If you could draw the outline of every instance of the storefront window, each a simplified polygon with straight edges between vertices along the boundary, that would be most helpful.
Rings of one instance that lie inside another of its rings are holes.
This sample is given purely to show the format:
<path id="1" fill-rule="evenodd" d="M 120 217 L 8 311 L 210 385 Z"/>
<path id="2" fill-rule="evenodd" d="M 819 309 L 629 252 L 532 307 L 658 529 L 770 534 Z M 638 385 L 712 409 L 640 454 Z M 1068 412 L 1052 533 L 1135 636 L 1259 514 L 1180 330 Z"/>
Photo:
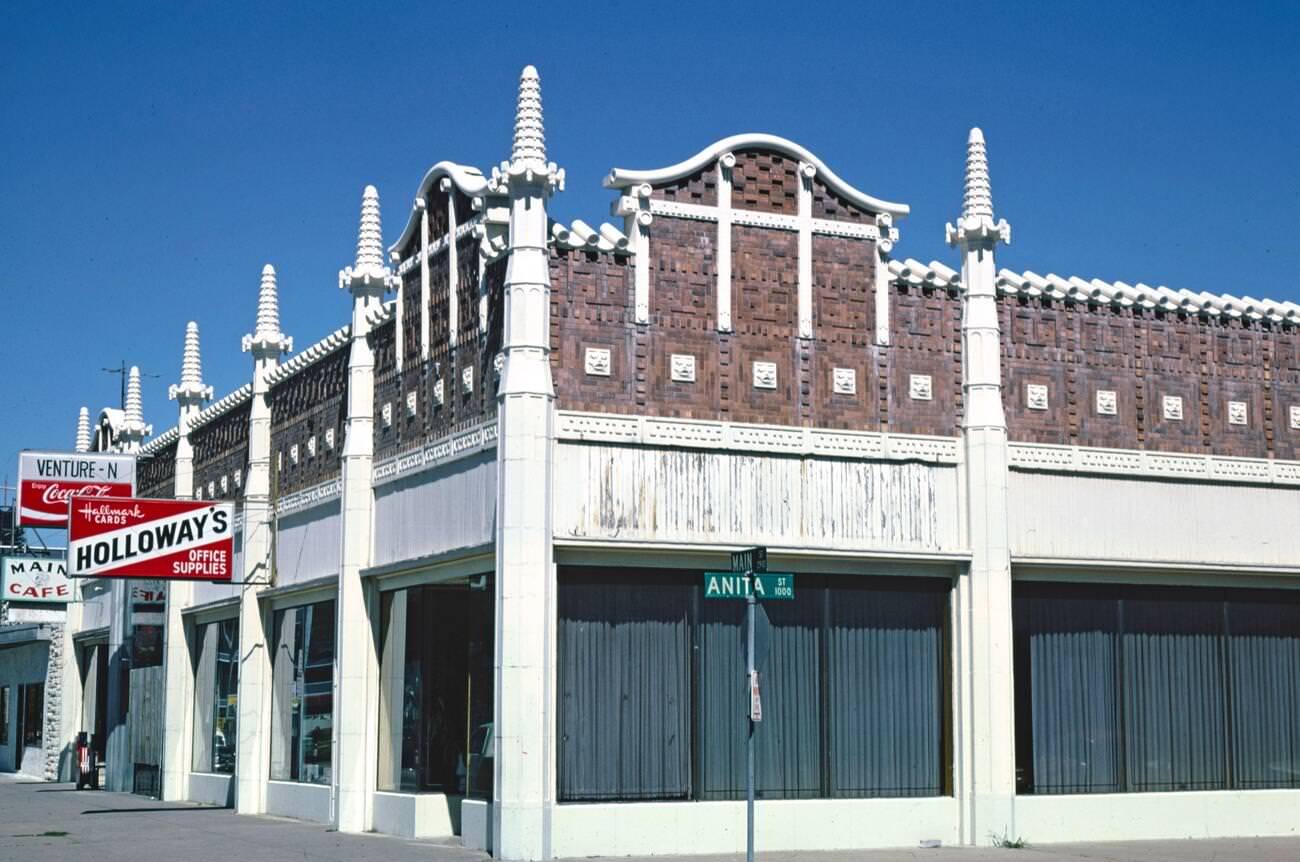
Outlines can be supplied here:
<path id="1" fill-rule="evenodd" d="M 1019 792 L 1041 794 L 1176 791 L 1300 787 L 1300 698 L 1282 681 L 1300 679 L 1300 600 L 1290 593 L 1196 588 L 1153 588 L 1022 583 L 1014 591 L 1017 770 Z"/>
<path id="2" fill-rule="evenodd" d="M 195 700 L 193 769 L 197 771 L 232 774 L 235 767 L 238 704 L 237 700 L 239 660 L 238 649 L 238 619 L 233 618 L 200 626 L 196 632 L 199 651 L 195 679 Z"/>
<path id="3" fill-rule="evenodd" d="M 329 785 L 332 776 L 333 672 L 335 645 L 335 602 L 330 600 L 275 612 L 273 640 L 271 779 Z"/>
<path id="4" fill-rule="evenodd" d="M 702 599 L 702 572 L 628 571 L 569 568 L 561 570 L 559 589 L 558 672 L 559 678 L 558 759 L 560 799 L 565 801 L 661 799 L 734 800 L 744 798 L 748 692 L 745 682 L 744 601 Z M 949 581 L 941 579 L 838 577 L 799 574 L 795 600 L 766 602 L 768 652 L 760 671 L 763 720 L 755 741 L 759 798 L 787 799 L 936 796 L 950 791 L 948 729 L 945 723 L 947 661 L 946 626 Z"/>
<path id="5" fill-rule="evenodd" d="M 490 586 L 478 590 L 463 585 L 419 587 L 383 593 L 381 605 L 381 661 L 379 790 L 414 792 L 439 792 L 491 799 L 493 764 L 493 610 Z"/>

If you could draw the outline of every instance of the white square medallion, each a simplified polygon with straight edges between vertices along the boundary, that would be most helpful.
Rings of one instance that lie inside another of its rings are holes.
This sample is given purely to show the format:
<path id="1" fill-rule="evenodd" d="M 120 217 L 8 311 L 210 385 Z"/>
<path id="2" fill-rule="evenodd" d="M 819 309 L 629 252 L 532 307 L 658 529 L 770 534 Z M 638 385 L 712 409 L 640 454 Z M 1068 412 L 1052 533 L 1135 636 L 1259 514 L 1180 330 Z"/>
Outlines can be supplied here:
<path id="1" fill-rule="evenodd" d="M 752 362 L 752 384 L 754 388 L 765 389 L 777 389 L 777 365 L 773 362 Z"/>
<path id="2" fill-rule="evenodd" d="M 412 390 L 407 393 L 406 400 L 406 412 L 408 417 L 414 417 L 417 412 L 417 394 L 415 390 Z"/>
<path id="3" fill-rule="evenodd" d="M 295 443 L 290 448 L 290 460 L 293 465 L 298 465 L 300 458 L 300 454 L 299 445 Z"/>
<path id="4" fill-rule="evenodd" d="M 670 361 L 670 368 L 671 380 L 675 382 L 693 383 L 696 379 L 696 363 L 695 356 L 687 354 L 671 354 Z"/>
<path id="5" fill-rule="evenodd" d="M 311 435 L 308 439 L 306 449 L 307 447 L 308 458 L 314 458 L 317 454 L 317 439 L 315 435 Z"/>
<path id="6" fill-rule="evenodd" d="M 856 370 L 852 368 L 836 367 L 832 371 L 832 386 L 834 394 L 849 395 L 856 395 Z"/>
<path id="7" fill-rule="evenodd" d="M 1181 421 L 1183 418 L 1183 399 L 1179 396 L 1169 396 L 1167 395 L 1162 397 L 1162 413 L 1164 419 L 1169 420 Z"/>
<path id="8" fill-rule="evenodd" d="M 391 427 L 392 421 L 392 406 L 391 402 L 385 402 L 382 407 L 381 412 L 381 417 L 382 423 L 385 428 Z"/>
<path id="9" fill-rule="evenodd" d="M 913 374 L 909 376 L 909 395 L 914 400 L 932 400 L 933 395 L 932 386 L 932 379 L 931 375 Z"/>
<path id="10" fill-rule="evenodd" d="M 331 428 L 325 431 L 325 445 L 327 450 L 333 450 L 335 445 L 335 429 Z"/>
<path id="11" fill-rule="evenodd" d="M 494 372 L 497 377 L 500 377 L 504 367 L 505 358 L 503 352 L 498 352 L 493 359 L 493 366 Z"/>
<path id="12" fill-rule="evenodd" d="M 1228 401 L 1228 422 L 1232 425 L 1241 425 L 1243 426 L 1248 424 L 1248 408 L 1246 402 L 1238 401 Z"/>
<path id="13" fill-rule="evenodd" d="M 235 488 L 240 488 L 242 484 L 242 473 L 239 469 L 233 472 L 233 483 Z"/>
<path id="14" fill-rule="evenodd" d="M 445 398 L 444 389 L 444 380 L 440 378 L 435 381 L 433 387 L 433 400 L 436 406 L 443 406 Z"/>
<path id="15" fill-rule="evenodd" d="M 215 496 L 215 481 L 209 481 L 207 487 L 207 497 L 210 499 Z"/>
<path id="16" fill-rule="evenodd" d="M 1026 403 L 1029 410 L 1044 411 L 1048 409 L 1048 386 L 1041 384 L 1026 384 Z"/>
<path id="17" fill-rule="evenodd" d="M 1289 408 L 1289 422 L 1291 430 L 1300 430 L 1300 405 L 1291 405 Z"/>
<path id="18" fill-rule="evenodd" d="M 611 373 L 611 351 L 607 348 L 595 348 L 589 347 L 585 349 L 584 366 L 586 375 L 608 377 Z"/>
<path id="19" fill-rule="evenodd" d="M 228 493 L 229 488 L 228 479 L 228 475 L 223 475 L 220 479 L 220 487 L 222 494 Z"/>
<path id="20" fill-rule="evenodd" d="M 1100 389 L 1096 391 L 1095 402 L 1095 410 L 1098 415 L 1117 415 L 1117 391 Z"/>
<path id="21" fill-rule="evenodd" d="M 474 389 L 474 371 L 473 366 L 468 366 L 462 370 L 462 388 L 464 395 L 472 394 Z"/>

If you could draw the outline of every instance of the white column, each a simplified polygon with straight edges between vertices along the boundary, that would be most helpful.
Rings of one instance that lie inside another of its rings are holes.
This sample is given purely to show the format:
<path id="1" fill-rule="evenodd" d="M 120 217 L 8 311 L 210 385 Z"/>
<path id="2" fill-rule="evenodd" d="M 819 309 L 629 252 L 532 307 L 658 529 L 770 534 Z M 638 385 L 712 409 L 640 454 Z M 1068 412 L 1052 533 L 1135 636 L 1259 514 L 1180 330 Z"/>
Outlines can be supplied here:
<path id="1" fill-rule="evenodd" d="M 267 376 L 278 366 L 280 354 L 292 349 L 292 340 L 280 333 L 274 268 L 266 266 L 263 271 L 256 330 L 253 335 L 244 337 L 243 350 L 253 353 L 254 363 L 249 425 L 248 474 L 244 484 L 243 529 L 244 566 L 238 575 L 245 584 L 240 587 L 238 704 L 235 809 L 240 813 L 263 813 L 266 807 L 271 720 L 269 622 L 258 595 L 262 584 L 269 584 L 273 578 L 272 541 L 273 523 L 270 498 L 271 444 L 271 414 Z"/>
<path id="2" fill-rule="evenodd" d="M 1015 837 L 1015 750 L 1011 583 L 1011 566 L 1008 535 L 1008 462 L 1007 429 L 1002 397 L 1000 332 L 997 312 L 994 250 L 998 242 L 1010 242 L 1010 229 L 1005 221 L 994 223 L 983 136 L 977 128 L 971 132 L 968 151 L 965 202 L 961 218 L 947 229 L 948 242 L 961 250 L 965 294 L 962 320 L 965 464 L 965 514 L 972 559 L 964 584 L 957 589 L 963 629 L 959 639 L 967 652 L 960 665 L 968 667 L 956 748 L 965 769 L 959 789 L 964 843 L 988 843 L 995 837 Z"/>
<path id="3" fill-rule="evenodd" d="M 624 231 L 630 239 L 634 271 L 634 300 L 635 322 L 639 324 L 649 323 L 650 295 L 650 238 L 649 229 L 653 219 L 649 203 L 652 190 L 650 184 L 642 183 L 631 188 L 628 194 L 620 198 L 616 205 L 616 214 L 624 215 Z"/>
<path id="4" fill-rule="evenodd" d="M 189 641 L 182 610 L 192 603 L 193 584 L 185 581 L 167 582 L 164 633 L 164 732 L 162 766 L 162 799 L 179 800 L 188 798 L 188 775 L 191 770 L 194 680 Z M 191 499 L 193 494 L 193 450 L 189 435 L 203 402 L 212 399 L 212 388 L 202 384 L 197 323 L 190 322 L 187 327 L 180 384 L 169 387 L 169 398 L 179 403 L 178 435 L 175 459 L 173 496 L 177 499 Z"/>
<path id="5" fill-rule="evenodd" d="M 370 565 L 373 528 L 373 499 L 372 484 L 373 450 L 374 357 L 369 340 L 369 315 L 379 309 L 384 292 L 393 281 L 390 270 L 382 266 L 378 194 L 372 185 L 367 187 L 363 196 L 360 236 L 355 264 L 340 272 L 340 287 L 350 291 L 353 299 L 347 397 L 347 427 L 342 460 L 341 539 L 336 628 L 334 724 L 336 802 L 333 818 L 336 829 L 346 832 L 362 832 L 373 828 L 373 795 L 377 782 L 379 665 L 377 648 L 378 608 L 375 591 L 361 579 L 361 571 Z"/>
<path id="6" fill-rule="evenodd" d="M 732 332 L 732 302 L 731 293 L 732 271 L 732 219 L 731 215 L 732 173 L 736 160 L 733 153 L 726 153 L 719 157 L 717 184 L 717 230 L 716 253 L 717 285 L 717 329 L 724 332 Z"/>
<path id="7" fill-rule="evenodd" d="M 812 181 L 816 174 L 816 165 L 800 161 L 797 225 L 798 265 L 798 325 L 799 337 L 809 339 L 813 337 L 813 308 L 812 233 Z"/>
<path id="8" fill-rule="evenodd" d="M 552 547 L 552 505 L 553 395 L 549 358 L 549 265 L 546 202 L 553 189 L 562 188 L 563 174 L 546 156 L 543 142 L 540 85 L 531 65 L 522 75 L 512 160 L 493 173 L 493 187 L 510 197 L 510 235 L 505 289 L 504 366 L 498 395 L 499 417 L 496 561 L 495 768 L 493 820 L 495 856 L 511 860 L 547 859 L 551 856 L 551 820 L 555 802 L 555 727 L 554 658 L 556 581 Z"/>
<path id="9" fill-rule="evenodd" d="M 449 178 L 443 178 L 440 182 L 440 189 L 446 194 L 447 204 L 447 226 L 448 304 L 448 334 L 450 346 L 454 348 L 458 343 L 459 311 L 458 287 L 459 289 L 458 252 L 456 240 L 457 222 L 455 207 L 455 195 L 453 183 Z"/>
<path id="10" fill-rule="evenodd" d="M 421 335 L 421 360 L 428 360 L 430 353 L 430 323 L 429 314 L 431 295 L 429 264 L 430 225 L 426 199 L 421 198 L 416 201 L 421 211 L 421 249 L 420 253 L 421 293 L 420 329 Z"/>
<path id="11" fill-rule="evenodd" d="M 890 344 L 891 319 L 890 304 L 890 278 L 888 268 L 889 256 L 898 235 L 898 230 L 892 227 L 892 218 L 887 212 L 876 215 L 877 233 L 874 281 L 875 321 L 875 343 L 882 346 Z"/>

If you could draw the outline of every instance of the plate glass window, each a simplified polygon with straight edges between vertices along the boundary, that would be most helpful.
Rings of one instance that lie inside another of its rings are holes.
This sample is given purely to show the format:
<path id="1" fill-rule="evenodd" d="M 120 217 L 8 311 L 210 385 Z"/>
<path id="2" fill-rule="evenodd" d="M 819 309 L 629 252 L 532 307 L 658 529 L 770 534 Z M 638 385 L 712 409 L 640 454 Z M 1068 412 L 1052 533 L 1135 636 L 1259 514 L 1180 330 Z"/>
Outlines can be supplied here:
<path id="1" fill-rule="evenodd" d="M 274 780 L 329 784 L 332 776 L 333 670 L 335 643 L 335 601 L 330 600 L 276 612 L 272 645 L 272 725 L 270 777 Z"/>
<path id="2" fill-rule="evenodd" d="M 199 626 L 196 633 L 199 650 L 195 673 L 195 695 L 193 771 L 232 774 L 235 766 L 237 733 L 239 656 L 238 651 L 238 619 L 232 618 Z"/>

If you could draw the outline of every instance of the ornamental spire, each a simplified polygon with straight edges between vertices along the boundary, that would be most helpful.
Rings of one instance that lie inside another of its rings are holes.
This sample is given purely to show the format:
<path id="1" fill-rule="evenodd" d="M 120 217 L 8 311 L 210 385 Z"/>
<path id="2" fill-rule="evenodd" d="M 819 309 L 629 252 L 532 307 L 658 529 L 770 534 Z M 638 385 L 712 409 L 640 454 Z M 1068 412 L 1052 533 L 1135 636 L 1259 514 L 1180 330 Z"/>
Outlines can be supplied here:
<path id="1" fill-rule="evenodd" d="M 545 164 L 546 158 L 540 81 L 536 68 L 529 64 L 522 70 L 519 87 L 512 154 L 512 162 L 531 160 Z"/>
<path id="2" fill-rule="evenodd" d="M 142 398 L 141 393 L 140 374 L 137 366 L 131 366 L 128 378 L 124 407 L 126 424 L 130 426 L 143 425 Z"/>
<path id="3" fill-rule="evenodd" d="M 91 439 L 90 434 L 89 413 L 88 408 L 84 406 L 80 408 L 77 425 L 75 447 L 75 451 L 80 453 L 89 452 Z"/>
<path id="4" fill-rule="evenodd" d="M 363 194 L 355 268 L 359 270 L 365 267 L 383 267 L 382 233 L 378 190 L 372 185 L 366 185 Z"/>
<path id="5" fill-rule="evenodd" d="M 211 386 L 205 386 L 202 381 L 199 330 L 196 322 L 189 321 L 186 328 L 180 383 L 169 387 L 168 394 L 169 400 L 181 400 L 183 408 L 187 402 L 197 403 L 212 398 L 213 390 Z"/>
<path id="6" fill-rule="evenodd" d="M 339 288 L 365 291 L 370 299 L 377 300 L 391 285 L 393 281 L 391 269 L 384 265 L 381 216 L 379 194 L 375 186 L 367 185 L 363 191 L 356 257 L 354 265 L 345 268 L 339 272 Z"/>
<path id="7" fill-rule="evenodd" d="M 986 146 L 981 128 L 975 127 L 970 130 L 968 142 L 962 217 L 993 217 L 993 209 Z"/>
<path id="8" fill-rule="evenodd" d="M 994 216 L 986 145 L 982 130 L 976 127 L 969 130 L 962 211 L 956 225 L 950 224 L 946 227 L 947 242 L 951 245 L 1010 243 L 1010 225 L 1004 220 L 994 221 Z"/>
<path id="9" fill-rule="evenodd" d="M 252 335 L 245 335 L 241 346 L 245 352 L 252 351 L 278 355 L 292 350 L 292 339 L 281 332 L 278 309 L 278 293 L 275 268 L 267 263 L 262 270 L 255 329 Z"/>

